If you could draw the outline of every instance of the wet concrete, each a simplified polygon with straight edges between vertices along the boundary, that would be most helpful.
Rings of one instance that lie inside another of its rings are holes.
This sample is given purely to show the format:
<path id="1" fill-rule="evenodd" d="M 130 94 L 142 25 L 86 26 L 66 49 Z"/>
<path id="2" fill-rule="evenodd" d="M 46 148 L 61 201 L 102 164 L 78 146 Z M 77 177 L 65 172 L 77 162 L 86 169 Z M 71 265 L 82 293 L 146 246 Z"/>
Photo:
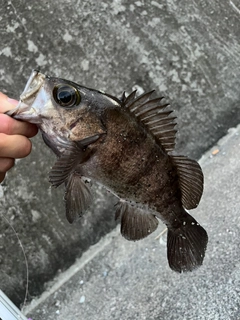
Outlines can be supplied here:
<path id="1" fill-rule="evenodd" d="M 140 92 L 155 89 L 157 95 L 164 95 L 172 105 L 178 118 L 178 151 L 197 159 L 216 141 L 226 133 L 228 128 L 240 122 L 239 94 L 240 80 L 239 58 L 240 54 L 239 37 L 240 28 L 239 17 L 239 9 L 234 1 L 224 2 L 219 0 L 212 3 L 206 0 L 196 1 L 125 1 L 121 0 L 107 1 L 36 1 L 26 2 L 11 0 L 2 3 L 0 18 L 0 90 L 15 98 L 19 96 L 32 69 L 39 66 L 44 73 L 69 79 L 86 86 L 104 90 L 113 95 L 120 96 L 123 90 L 130 92 L 136 85 Z M 83 220 L 74 226 L 69 226 L 65 218 L 61 191 L 50 192 L 46 176 L 53 159 L 39 137 L 33 140 L 33 151 L 30 157 L 18 162 L 5 181 L 0 193 L 0 214 L 8 219 L 16 230 L 23 244 L 29 261 L 30 283 L 30 299 L 44 290 L 44 282 L 52 278 L 58 269 L 64 270 L 92 244 L 96 242 L 115 226 L 113 205 L 115 200 L 98 188 L 97 197 L 92 207 Z M 0 236 L 0 286 L 18 305 L 24 298 L 26 268 L 23 255 L 16 236 L 5 219 L 0 218 Z"/>

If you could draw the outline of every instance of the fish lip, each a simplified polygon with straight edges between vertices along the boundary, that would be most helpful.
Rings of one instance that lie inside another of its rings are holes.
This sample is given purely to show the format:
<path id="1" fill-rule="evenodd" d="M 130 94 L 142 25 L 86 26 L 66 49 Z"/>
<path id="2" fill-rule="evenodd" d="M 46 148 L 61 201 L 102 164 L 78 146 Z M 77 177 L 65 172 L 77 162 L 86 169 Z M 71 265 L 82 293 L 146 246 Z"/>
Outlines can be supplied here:
<path id="1" fill-rule="evenodd" d="M 42 122 L 42 118 L 38 113 L 32 106 L 33 103 L 35 99 L 36 93 L 40 90 L 44 83 L 46 76 L 38 71 L 39 70 L 33 70 L 21 95 L 20 96 L 20 100 L 16 108 L 10 110 L 4 113 L 6 114 L 17 120 L 21 120 L 35 124 L 40 125 Z"/>
<path id="2" fill-rule="evenodd" d="M 39 125 L 42 123 L 42 119 L 37 113 L 35 109 L 26 104 L 21 101 L 20 100 L 16 108 L 6 111 L 5 114 L 17 120 L 21 120 L 32 123 L 38 125 Z"/>
<path id="3" fill-rule="evenodd" d="M 33 70 L 22 93 L 20 96 L 20 100 L 23 101 L 29 98 L 35 94 L 40 89 L 43 84 L 46 77 L 45 75 L 41 73 L 37 70 Z"/>

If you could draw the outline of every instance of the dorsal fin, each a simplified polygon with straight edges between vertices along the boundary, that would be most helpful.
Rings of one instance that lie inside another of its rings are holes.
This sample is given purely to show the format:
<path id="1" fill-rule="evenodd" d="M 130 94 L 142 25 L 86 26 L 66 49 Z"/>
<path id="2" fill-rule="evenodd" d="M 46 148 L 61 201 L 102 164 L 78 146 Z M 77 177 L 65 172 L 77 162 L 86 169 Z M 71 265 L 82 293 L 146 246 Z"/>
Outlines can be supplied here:
<path id="1" fill-rule="evenodd" d="M 126 101 L 126 97 L 125 90 L 122 94 L 121 98 L 119 100 L 122 102 L 120 103 L 124 103 Z"/>
<path id="2" fill-rule="evenodd" d="M 131 104 L 130 103 L 128 107 L 133 113 L 136 109 L 137 111 L 141 105 L 142 106 L 147 102 L 154 91 L 154 90 L 151 91 L 147 93 L 144 93 L 136 98 Z"/>
<path id="3" fill-rule="evenodd" d="M 135 98 L 135 97 L 137 90 L 135 90 L 127 97 L 126 97 L 124 102 L 125 104 L 125 106 L 129 106 L 133 101 Z"/>
<path id="4" fill-rule="evenodd" d="M 183 206 L 187 209 L 191 209 L 196 208 L 201 198 L 203 190 L 203 180 L 204 180 L 202 171 L 200 165 L 194 160 L 188 158 L 184 156 L 172 156 L 173 163 L 175 164 L 178 173 L 181 192 L 181 198 Z"/>
<path id="5" fill-rule="evenodd" d="M 164 98 L 162 97 L 154 99 L 149 99 L 154 91 L 152 91 L 143 94 L 136 98 L 135 97 L 136 91 L 133 91 L 129 96 L 125 98 L 124 107 L 128 109 L 137 119 L 143 123 L 156 138 L 160 142 L 162 147 L 164 148 L 166 152 L 172 152 L 175 146 L 176 132 L 178 132 L 174 129 L 176 125 L 175 121 L 176 117 L 168 117 L 173 112 L 164 110 L 169 104 L 162 104 L 161 101 Z"/>

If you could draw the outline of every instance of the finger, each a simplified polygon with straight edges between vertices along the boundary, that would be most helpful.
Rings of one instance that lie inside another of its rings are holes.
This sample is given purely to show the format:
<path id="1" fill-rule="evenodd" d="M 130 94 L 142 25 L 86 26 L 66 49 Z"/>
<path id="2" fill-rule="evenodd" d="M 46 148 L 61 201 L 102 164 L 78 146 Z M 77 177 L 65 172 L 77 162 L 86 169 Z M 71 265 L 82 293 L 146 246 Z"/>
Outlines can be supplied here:
<path id="1" fill-rule="evenodd" d="M 6 173 L 0 173 L 0 183 L 4 180 Z"/>
<path id="2" fill-rule="evenodd" d="M 0 158 L 0 173 L 4 173 L 6 172 L 14 166 L 14 161 L 15 163 L 14 159 L 10 158 Z"/>
<path id="3" fill-rule="evenodd" d="M 37 134 L 38 129 L 37 128 L 35 125 L 21 121 L 18 121 L 4 114 L 0 114 L 0 133 L 4 133 L 10 135 L 23 135 L 29 138 L 30 138 Z"/>
<path id="4" fill-rule="evenodd" d="M 18 101 L 13 99 L 9 99 L 7 95 L 6 95 L 1 92 L 0 93 L 0 113 L 3 113 L 7 111 L 16 107 L 18 102 Z"/>
<path id="5" fill-rule="evenodd" d="M 31 141 L 27 138 L 21 135 L 7 135 L 3 133 L 0 133 L 0 157 L 3 158 L 22 158 L 27 156 L 31 151 Z"/>

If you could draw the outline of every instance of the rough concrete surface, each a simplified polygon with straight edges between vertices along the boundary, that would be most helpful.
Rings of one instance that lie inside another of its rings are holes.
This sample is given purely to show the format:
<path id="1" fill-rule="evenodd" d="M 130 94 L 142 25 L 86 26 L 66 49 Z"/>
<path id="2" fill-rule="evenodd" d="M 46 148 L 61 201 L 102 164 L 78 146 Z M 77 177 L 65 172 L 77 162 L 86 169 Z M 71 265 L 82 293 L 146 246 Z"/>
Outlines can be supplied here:
<path id="1" fill-rule="evenodd" d="M 44 73 L 65 78 L 93 88 L 101 89 L 119 97 L 123 90 L 130 92 L 136 85 L 141 91 L 155 89 L 157 95 L 165 95 L 172 105 L 178 118 L 178 141 L 177 148 L 181 153 L 197 158 L 225 133 L 229 127 L 234 126 L 240 122 L 239 94 L 240 80 L 239 58 L 240 54 L 239 36 L 240 28 L 239 18 L 240 8 L 236 1 L 178 0 L 158 1 L 90 0 L 28 1 L 10 0 L 1 2 L 0 25 L 0 90 L 15 98 L 19 96 L 32 69 L 39 66 Z M 61 191 L 50 192 L 46 174 L 54 160 L 39 138 L 33 140 L 33 152 L 29 158 L 19 161 L 6 180 L 1 191 L 0 214 L 10 220 L 22 241 L 29 261 L 30 283 L 30 298 L 41 293 L 45 281 L 51 279 L 58 269 L 64 270 L 91 245 L 115 226 L 112 205 L 115 201 L 98 189 L 96 203 L 87 214 L 85 219 L 75 226 L 69 226 L 65 218 Z M 23 302 L 26 269 L 22 252 L 15 236 L 5 219 L 1 217 L 0 222 L 0 287 L 17 303 Z"/>
<path id="2" fill-rule="evenodd" d="M 206 229 L 209 236 L 209 242 L 203 266 L 191 273 L 179 274 L 175 273 L 169 269 L 166 256 L 166 235 L 161 236 L 160 241 L 155 240 L 156 232 L 144 240 L 137 242 L 129 242 L 122 238 L 118 229 L 109 234 L 90 250 L 66 272 L 60 275 L 52 287 L 48 288 L 40 299 L 34 301 L 25 311 L 35 320 L 50 319 L 69 320 L 81 319 L 102 320 L 108 319 L 115 320 L 175 320 L 179 319 L 194 320 L 240 320 L 240 241 L 239 237 L 240 229 L 240 199 L 239 195 L 240 185 L 239 173 L 240 169 L 240 126 L 234 129 L 212 149 L 204 155 L 200 162 L 205 174 L 205 189 L 202 202 L 199 207 L 191 212 Z M 218 152 L 215 156 L 211 154 Z"/>
<path id="3" fill-rule="evenodd" d="M 67 222 L 65 215 L 65 209 L 63 199 L 63 188 L 51 189 L 48 180 L 48 174 L 51 164 L 47 164 L 38 158 L 38 153 L 46 155 L 46 145 L 38 143 L 38 152 L 34 151 L 27 161 L 22 160 L 16 165 L 0 188 L 3 194 L 0 198 L 0 215 L 1 219 L 0 246 L 0 287 L 17 305 L 23 302 L 27 278 L 24 252 L 28 261 L 30 289 L 29 298 L 39 295 L 44 289 L 44 283 L 53 277 L 56 273 L 69 267 L 90 245 L 95 243 L 116 225 L 114 218 L 114 205 L 117 200 L 99 187 L 93 187 L 94 200 L 90 208 L 78 222 L 72 225 Z M 20 246 L 15 232 L 17 232 L 21 242 Z M 52 158 L 52 164 L 55 159 L 48 154 L 48 159 Z"/>

